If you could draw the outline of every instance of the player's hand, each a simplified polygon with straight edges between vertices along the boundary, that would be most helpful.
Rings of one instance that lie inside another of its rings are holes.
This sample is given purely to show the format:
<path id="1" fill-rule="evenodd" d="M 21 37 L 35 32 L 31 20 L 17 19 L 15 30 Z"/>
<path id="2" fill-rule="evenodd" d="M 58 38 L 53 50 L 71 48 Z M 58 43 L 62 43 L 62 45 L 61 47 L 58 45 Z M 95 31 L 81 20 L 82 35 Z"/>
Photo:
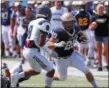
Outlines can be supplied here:
<path id="1" fill-rule="evenodd" d="M 55 43 L 55 47 L 64 47 L 66 43 L 63 41 L 62 41 L 58 43 Z"/>

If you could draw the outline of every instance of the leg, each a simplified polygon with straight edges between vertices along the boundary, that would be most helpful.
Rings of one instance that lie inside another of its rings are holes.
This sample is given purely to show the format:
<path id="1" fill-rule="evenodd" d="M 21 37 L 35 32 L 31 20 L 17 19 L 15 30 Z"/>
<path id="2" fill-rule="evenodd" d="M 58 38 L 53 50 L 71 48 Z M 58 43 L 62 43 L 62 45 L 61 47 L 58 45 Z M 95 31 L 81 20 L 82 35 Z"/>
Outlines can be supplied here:
<path id="1" fill-rule="evenodd" d="M 87 66 L 85 65 L 83 60 L 81 59 L 85 58 L 80 54 L 78 52 L 74 52 L 71 57 L 72 62 L 72 66 L 76 68 L 84 73 L 87 79 L 92 85 L 93 87 L 97 87 L 96 83 L 92 74 L 89 70 Z"/>
<path id="2" fill-rule="evenodd" d="M 42 56 L 38 51 L 36 55 L 32 57 L 34 61 L 35 60 L 40 66 L 40 67 L 47 71 L 45 78 L 45 87 L 51 87 L 53 79 L 53 78 L 55 71 L 51 63 L 43 56 Z"/>
<path id="3" fill-rule="evenodd" d="M 5 48 L 4 52 L 5 50 L 5 56 L 8 57 L 9 57 L 9 46 L 8 33 L 8 29 L 9 31 L 8 27 L 2 26 L 2 38 Z"/>
<path id="4" fill-rule="evenodd" d="M 30 50 L 26 49 L 28 50 L 24 49 L 23 54 L 25 58 L 29 58 L 26 60 L 28 60 L 31 66 L 36 72 L 40 72 L 41 68 L 42 68 L 47 71 L 47 73 L 45 79 L 45 86 L 47 87 L 51 87 L 53 79 L 54 72 L 55 72 L 53 67 L 51 63 L 49 63 L 49 61 L 43 56 L 37 51 L 39 50 L 33 49 L 28 49 Z"/>
<path id="5" fill-rule="evenodd" d="M 22 35 L 18 33 L 17 36 L 17 41 L 18 43 L 16 47 L 18 49 L 16 50 L 20 52 L 21 59 L 23 55 L 22 48 Z"/>
<path id="6" fill-rule="evenodd" d="M 24 56 L 27 60 L 32 68 L 32 71 L 31 69 L 23 72 L 22 71 L 18 73 L 18 71 L 13 73 L 12 72 L 11 79 L 11 87 L 16 87 L 19 80 L 23 78 L 28 77 L 35 75 L 37 75 L 41 72 L 41 68 L 39 64 L 33 59 L 32 60 L 33 55 L 37 53 L 38 52 L 33 50 L 33 52 L 26 50 L 24 50 L 23 54 Z M 14 69 L 14 71 L 15 71 L 15 70 Z"/>
<path id="7" fill-rule="evenodd" d="M 61 58 L 63 59 L 55 59 L 56 67 L 57 72 L 56 72 L 54 76 L 54 80 L 59 80 L 64 81 L 67 77 L 67 69 L 69 65 L 70 61 L 69 63 L 69 59 L 65 59 Z M 63 66 L 63 64 L 64 64 L 64 65 Z"/>
<path id="8" fill-rule="evenodd" d="M 102 43 L 101 42 L 97 42 L 96 44 L 97 52 L 97 57 L 99 65 L 99 68 L 103 67 L 102 66 Z"/>
<path id="9" fill-rule="evenodd" d="M 109 42 L 105 42 L 104 45 L 104 56 L 106 56 L 107 65 L 109 66 L 109 53 L 108 55 L 109 51 Z M 109 67 L 108 68 L 109 70 Z"/>

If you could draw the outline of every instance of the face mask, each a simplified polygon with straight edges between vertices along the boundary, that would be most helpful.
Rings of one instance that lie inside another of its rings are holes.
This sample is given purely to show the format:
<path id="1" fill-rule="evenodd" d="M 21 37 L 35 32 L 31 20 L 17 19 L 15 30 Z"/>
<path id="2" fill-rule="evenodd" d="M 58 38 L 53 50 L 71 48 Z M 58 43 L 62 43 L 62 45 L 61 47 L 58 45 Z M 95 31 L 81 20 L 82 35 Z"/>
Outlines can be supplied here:
<path id="1" fill-rule="evenodd" d="M 67 27 L 66 30 L 70 33 L 72 34 L 73 32 L 73 27 Z"/>

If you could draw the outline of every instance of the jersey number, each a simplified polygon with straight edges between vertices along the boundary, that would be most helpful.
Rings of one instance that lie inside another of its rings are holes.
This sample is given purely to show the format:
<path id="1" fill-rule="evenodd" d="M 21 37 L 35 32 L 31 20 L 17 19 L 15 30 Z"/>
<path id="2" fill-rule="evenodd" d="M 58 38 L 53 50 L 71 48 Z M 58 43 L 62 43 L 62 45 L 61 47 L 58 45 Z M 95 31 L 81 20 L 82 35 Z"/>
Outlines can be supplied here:
<path id="1" fill-rule="evenodd" d="M 32 30 L 33 29 L 33 25 L 30 25 L 29 29 L 28 27 L 28 37 L 26 38 L 30 39 Z"/>
<path id="2" fill-rule="evenodd" d="M 57 33 L 53 32 L 51 32 L 52 36 L 52 38 L 56 39 L 57 37 Z"/>
<path id="3" fill-rule="evenodd" d="M 72 48 L 73 46 L 72 41 L 68 41 L 66 44 L 65 48 L 64 49 L 64 50 L 68 50 Z"/>
<path id="4" fill-rule="evenodd" d="M 78 21 L 80 26 L 84 26 L 88 25 L 88 19 L 86 18 L 79 18 Z"/>
<path id="5" fill-rule="evenodd" d="M 4 12 L 3 14 L 2 12 L 2 18 L 4 19 L 8 19 L 8 12 Z"/>

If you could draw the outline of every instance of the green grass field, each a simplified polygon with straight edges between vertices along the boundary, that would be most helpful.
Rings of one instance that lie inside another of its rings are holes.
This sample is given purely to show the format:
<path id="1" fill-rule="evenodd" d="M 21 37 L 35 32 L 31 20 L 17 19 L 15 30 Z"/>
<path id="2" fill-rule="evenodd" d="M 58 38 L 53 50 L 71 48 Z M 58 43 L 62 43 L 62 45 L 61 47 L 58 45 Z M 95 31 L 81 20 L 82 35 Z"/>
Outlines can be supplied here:
<path id="1" fill-rule="evenodd" d="M 88 83 L 86 79 L 84 78 L 86 77 L 80 77 L 68 76 L 66 80 L 64 81 L 53 81 L 53 87 L 91 87 L 90 83 Z M 44 87 L 44 74 L 40 74 L 40 75 L 29 78 L 31 79 L 27 81 L 21 83 L 20 86 L 25 87 Z M 104 80 L 106 79 L 103 80 L 97 79 L 97 76 L 96 79 L 97 83 L 99 86 L 100 87 L 108 87 L 108 80 Z M 99 78 L 103 79 L 102 78 L 106 78 L 106 77 L 98 77 Z"/>
<path id="2" fill-rule="evenodd" d="M 84 75 L 82 76 L 72 75 L 68 75 L 67 79 L 64 81 L 53 81 L 53 85 L 51 86 L 56 87 L 91 87 L 91 84 L 88 82 L 87 81 Z M 45 73 L 43 71 L 40 75 L 31 77 L 30 79 L 21 83 L 20 82 L 20 87 L 44 87 L 45 84 L 44 83 L 45 75 L 44 77 Z M 106 73 L 106 75 L 101 75 L 103 74 L 99 75 L 94 75 L 94 76 L 99 87 L 108 87 L 108 72 L 106 71 L 102 74 Z M 8 65 L 10 70 L 17 62 L 18 64 L 19 60 L 15 60 L 11 59 L 9 60 L 5 59 L 7 60 L 2 60 L 2 62 L 6 62 Z M 27 68 L 28 68 L 28 66 L 24 66 Z M 71 71 L 75 71 L 77 70 L 73 70 Z M 99 72 L 98 74 L 100 74 Z M 78 71 L 77 72 L 78 74 Z M 96 72 L 97 74 L 97 71 Z"/>

